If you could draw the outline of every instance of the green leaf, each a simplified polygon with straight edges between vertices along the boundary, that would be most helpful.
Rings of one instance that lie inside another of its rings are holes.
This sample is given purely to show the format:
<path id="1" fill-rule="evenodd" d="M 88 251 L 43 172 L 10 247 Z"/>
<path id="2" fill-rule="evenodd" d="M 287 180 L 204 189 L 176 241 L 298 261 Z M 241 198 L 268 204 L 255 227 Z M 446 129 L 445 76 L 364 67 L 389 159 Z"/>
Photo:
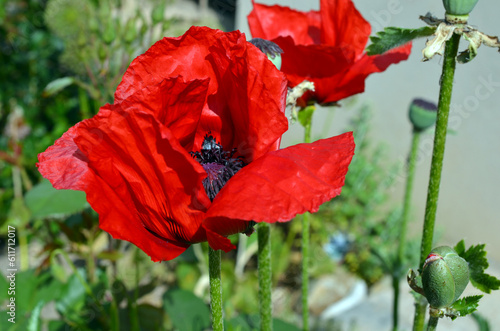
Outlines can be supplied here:
<path id="1" fill-rule="evenodd" d="M 392 49 L 402 45 L 414 39 L 422 37 L 426 37 L 431 35 L 435 33 L 436 28 L 427 26 L 422 28 L 414 29 L 406 29 L 394 27 L 386 27 L 383 31 L 377 32 L 377 36 L 370 37 L 372 44 L 369 45 L 366 50 L 368 55 L 375 55 L 384 53 Z"/>
<path id="2" fill-rule="evenodd" d="M 252 331 L 253 329 L 249 324 L 247 320 L 245 315 L 237 315 L 229 320 L 225 320 L 224 327 L 226 330 L 231 331 Z"/>
<path id="3" fill-rule="evenodd" d="M 76 275 L 72 274 L 68 280 L 67 284 L 65 285 L 59 298 L 56 302 L 56 308 L 60 315 L 65 317 L 65 319 L 74 323 L 81 325 L 85 324 L 85 319 L 83 316 L 83 311 L 85 306 L 86 296 L 85 288 L 84 287 Z M 85 278 L 85 273 L 83 269 L 79 269 L 78 272 Z"/>
<path id="4" fill-rule="evenodd" d="M 57 190 L 53 188 L 49 181 L 44 179 L 25 195 L 26 204 L 34 218 L 57 217 L 62 218 L 81 211 L 88 206 L 84 192 L 69 190 Z"/>
<path id="5" fill-rule="evenodd" d="M 484 296 L 480 295 L 476 295 L 478 296 L 473 296 L 465 297 L 461 299 L 456 301 L 451 307 L 451 309 L 455 311 L 453 314 L 447 314 L 452 320 L 456 319 L 458 317 L 462 317 L 467 315 L 470 314 L 476 310 L 479 304 L 479 300 Z"/>
<path id="6" fill-rule="evenodd" d="M 276 331 L 299 331 L 302 330 L 293 325 L 283 321 L 279 319 L 274 318 L 273 321 L 273 330 Z"/>
<path id="7" fill-rule="evenodd" d="M 39 331 L 41 327 L 41 321 L 40 316 L 41 310 L 45 303 L 42 299 L 41 301 L 38 302 L 38 303 L 31 313 L 31 315 L 29 319 L 28 330 L 29 331 Z"/>
<path id="8" fill-rule="evenodd" d="M 142 304 L 137 307 L 138 313 L 138 319 L 140 324 L 141 330 L 162 330 L 163 315 L 163 311 L 159 308 L 146 304 Z"/>
<path id="9" fill-rule="evenodd" d="M 251 331 L 258 330 L 260 323 L 260 316 L 256 314 L 249 315 L 241 314 L 237 316 L 225 321 L 225 326 L 228 331 Z M 272 322 L 274 331 L 299 331 L 302 330 L 294 325 L 277 318 L 273 318 Z"/>
<path id="10" fill-rule="evenodd" d="M 59 92 L 68 86 L 73 84 L 76 80 L 72 77 L 62 77 L 64 78 L 59 78 L 49 83 L 45 88 L 42 95 L 46 97 L 53 95 Z"/>
<path id="11" fill-rule="evenodd" d="M 188 331 L 198 331 L 210 327 L 210 312 L 208 306 L 203 302 L 204 301 L 189 291 L 176 289 L 167 291 L 163 296 L 164 308 L 168 314 L 175 328 L 179 330 Z"/>
<path id="12" fill-rule="evenodd" d="M 469 264 L 469 274 L 470 280 L 473 286 L 486 293 L 490 293 L 492 289 L 497 291 L 500 287 L 500 280 L 493 276 L 487 274 L 483 271 L 488 268 L 489 264 L 486 258 L 486 251 L 484 250 L 485 244 L 478 245 L 469 247 L 469 249 L 465 251 L 465 245 L 463 240 L 454 247 L 457 254 L 466 260 Z"/>

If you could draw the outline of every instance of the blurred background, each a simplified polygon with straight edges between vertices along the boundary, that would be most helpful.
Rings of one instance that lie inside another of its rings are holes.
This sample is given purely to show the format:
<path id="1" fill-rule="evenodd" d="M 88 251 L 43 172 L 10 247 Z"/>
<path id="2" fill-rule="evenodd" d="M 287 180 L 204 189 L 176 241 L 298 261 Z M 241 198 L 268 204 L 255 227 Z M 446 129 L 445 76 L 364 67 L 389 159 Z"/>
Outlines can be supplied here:
<path id="1" fill-rule="evenodd" d="M 119 325 L 121 330 L 200 330 L 209 328 L 206 255 L 207 245 L 195 245 L 178 259 L 155 264 L 133 245 L 113 240 L 98 228 L 98 217 L 89 207 L 81 193 L 56 191 L 40 177 L 35 166 L 37 156 L 74 124 L 97 113 L 100 106 L 113 101 L 113 93 L 129 63 L 161 37 L 182 35 L 191 25 L 204 25 L 229 31 L 238 29 L 250 36 L 246 18 L 252 7 L 250 0 L 174 0 L 158 1 L 108 0 L 0 0 L 0 226 L 0 265 L 6 274 L 8 226 L 15 226 L 17 245 L 18 330 L 27 329 L 28 323 L 44 330 L 108 330 Z M 341 107 L 320 108 L 313 118 L 313 138 L 317 139 L 353 130 L 356 136 L 357 150 L 341 196 L 324 205 L 312 219 L 311 238 L 312 245 L 310 309 L 314 317 L 314 330 L 339 330 L 390 329 L 391 299 L 387 263 L 395 253 L 406 174 L 405 167 L 411 139 L 411 126 L 407 114 L 411 100 L 418 97 L 437 102 L 442 59 L 438 56 L 426 63 L 421 62 L 425 40 L 416 40 L 410 59 L 366 79 L 366 92 L 340 102 Z M 437 220 L 437 244 L 454 246 L 462 238 L 468 245 L 485 243 L 491 263 L 489 273 L 500 277 L 500 193 L 500 56 L 497 51 L 483 46 L 472 63 L 457 66 Z M 223 257 L 226 328 L 230 330 L 250 330 L 257 325 L 256 237 L 234 236 L 232 240 L 239 248 Z M 273 227 L 274 313 L 276 317 L 275 330 L 295 330 L 300 323 L 300 219 Z M 440 0 L 354 0 L 356 7 L 372 25 L 372 34 L 388 26 L 415 28 L 424 25 L 417 17 L 430 12 L 436 16 L 444 15 Z M 415 268 L 427 190 L 433 135 L 430 129 L 421 139 L 410 226 L 411 239 L 406 250 L 406 266 Z M 480 0 L 468 22 L 489 35 L 500 35 L 496 17 L 500 4 L 493 0 Z M 479 310 L 489 321 L 500 323 L 497 311 L 500 295 L 495 292 L 485 298 Z M 402 329 L 410 329 L 413 313 L 412 297 L 402 283 L 404 300 L 401 305 Z M 261 0 L 266 4 L 278 3 L 300 10 L 319 9 L 319 1 L 279 0 Z M 283 145 L 302 142 L 303 129 L 295 122 L 284 136 Z M 442 326 L 450 330 L 469 330 L 477 328 L 471 318 Z M 0 280 L 0 301 L 6 300 L 7 282 L 3 276 Z M 0 330 L 11 330 L 12 325 L 1 319 Z M 354 309 L 341 299 L 347 297 L 358 303 Z M 198 316 L 187 307 L 200 307 Z"/>

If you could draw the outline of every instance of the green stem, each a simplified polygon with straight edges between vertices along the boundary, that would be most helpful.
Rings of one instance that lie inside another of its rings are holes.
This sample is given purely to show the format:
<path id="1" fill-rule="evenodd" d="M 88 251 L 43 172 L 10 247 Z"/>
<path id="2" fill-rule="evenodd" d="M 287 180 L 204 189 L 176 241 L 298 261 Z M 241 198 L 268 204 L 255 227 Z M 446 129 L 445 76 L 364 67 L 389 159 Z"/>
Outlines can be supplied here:
<path id="1" fill-rule="evenodd" d="M 304 331 L 309 331 L 309 320 L 308 297 L 308 289 L 309 277 L 308 273 L 309 267 L 309 246 L 310 226 L 309 213 L 306 212 L 303 216 L 302 233 L 302 306 L 303 328 Z"/>
<path id="2" fill-rule="evenodd" d="M 223 331 L 224 329 L 223 321 L 222 302 L 222 295 L 221 272 L 221 251 L 219 250 L 216 251 L 209 247 L 209 270 L 210 288 L 210 292 L 212 320 L 212 327 L 213 331 Z"/>
<path id="3" fill-rule="evenodd" d="M 423 266 L 426 257 L 432 248 L 434 228 L 436 215 L 440 184 L 447 130 L 448 121 L 456 62 L 456 57 L 461 36 L 455 34 L 446 42 L 443 69 L 440 83 L 441 85 L 438 106 L 438 110 L 430 175 L 423 230 L 422 239 L 420 261 L 420 266 Z M 415 325 L 423 325 L 422 320 L 426 317 L 419 313 L 423 310 L 418 308 L 419 302 L 415 312 L 414 330 L 423 330 L 421 329 L 415 329 Z"/>
<path id="4" fill-rule="evenodd" d="M 119 331 L 120 329 L 119 316 L 119 311 L 118 304 L 117 304 L 115 296 L 113 296 L 110 306 L 110 319 L 111 317 L 110 325 L 111 331 Z"/>
<path id="5" fill-rule="evenodd" d="M 398 326 L 399 320 L 398 322 L 399 313 L 398 315 L 399 301 L 399 295 L 400 291 L 399 284 L 400 280 L 399 273 L 398 274 L 394 273 L 392 276 L 392 284 L 394 296 L 393 301 L 393 331 L 397 331 L 398 330 Z"/>
<path id="6" fill-rule="evenodd" d="M 415 305 L 415 317 L 413 325 L 413 331 L 422 331 L 424 328 L 427 304 L 427 299 L 417 294 L 420 298 L 420 300 L 416 300 Z"/>
<path id="7" fill-rule="evenodd" d="M 439 319 L 440 318 L 436 317 L 430 316 L 428 324 L 427 331 L 434 331 L 436 330 Z"/>
<path id="8" fill-rule="evenodd" d="M 414 130 L 413 133 L 411 149 L 410 154 L 408 161 L 407 180 L 406 184 L 402 218 L 400 226 L 399 236 L 400 236 L 399 242 L 398 253 L 398 262 L 403 261 L 404 257 L 406 242 L 407 226 L 410 214 L 414 180 L 416 167 L 416 161 L 417 157 L 420 138 L 421 132 Z"/>
<path id="9" fill-rule="evenodd" d="M 131 331 L 139 331 L 140 329 L 139 318 L 138 314 L 137 301 L 139 297 L 139 283 L 140 279 L 139 264 L 139 248 L 134 246 L 135 252 L 134 256 L 135 276 L 135 286 L 133 296 L 133 301 L 130 305 L 131 312 L 130 317 Z"/>
<path id="10" fill-rule="evenodd" d="M 271 289 L 272 281 L 271 258 L 270 224 L 263 222 L 258 225 L 257 233 L 258 231 L 258 267 L 259 289 L 260 311 L 260 324 L 261 322 L 260 330 L 272 331 L 272 312 Z"/>
<path id="11" fill-rule="evenodd" d="M 302 307 L 303 329 L 305 331 L 309 331 L 309 318 L 308 299 L 309 277 L 308 273 L 309 267 L 309 248 L 310 226 L 309 214 L 307 212 L 303 215 L 302 234 Z M 311 143 L 312 119 L 315 109 L 315 105 L 310 105 L 300 111 L 305 115 L 301 123 L 305 130 L 304 135 L 304 143 Z"/>
<path id="12" fill-rule="evenodd" d="M 407 226 L 410 213 L 414 179 L 416 166 L 416 160 L 418 152 L 418 148 L 420 139 L 420 132 L 414 129 L 413 134 L 411 148 L 407 166 L 407 177 L 404 200 L 402 218 L 400 224 L 398 254 L 396 258 L 395 270 L 393 272 L 393 282 L 392 280 L 394 294 L 393 307 L 393 330 L 396 331 L 398 327 L 399 290 L 399 282 L 402 276 L 404 255 L 406 244 L 406 240 Z"/>
<path id="13" fill-rule="evenodd" d="M 25 270 L 29 269 L 29 251 L 28 238 L 26 232 L 25 227 L 23 227 L 18 230 L 19 240 L 20 262 L 20 270 L 24 271 Z"/>

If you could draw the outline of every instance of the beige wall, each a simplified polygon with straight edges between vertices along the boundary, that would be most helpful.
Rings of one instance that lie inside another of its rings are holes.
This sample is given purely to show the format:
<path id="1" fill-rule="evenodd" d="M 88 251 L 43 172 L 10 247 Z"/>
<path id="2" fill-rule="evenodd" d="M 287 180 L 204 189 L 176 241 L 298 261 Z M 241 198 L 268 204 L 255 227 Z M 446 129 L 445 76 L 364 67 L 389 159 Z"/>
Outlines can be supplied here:
<path id="1" fill-rule="evenodd" d="M 496 50 L 482 46 L 478 55 L 471 63 L 457 66 L 450 119 L 450 126 L 457 133 L 448 137 L 436 226 L 447 229 L 438 243 L 452 245 L 462 238 L 466 239 L 466 245 L 485 243 L 490 256 L 500 262 L 500 55 Z M 408 61 L 391 67 L 384 73 L 371 75 L 366 82 L 366 92 L 357 98 L 358 103 L 369 103 L 374 114 L 371 135 L 375 140 L 386 144 L 390 150 L 390 162 L 404 162 L 410 143 L 410 126 L 406 115 L 409 102 L 413 97 L 423 97 L 437 102 L 439 78 L 442 60 L 439 56 L 426 63 L 421 62 L 421 53 L 425 40 L 418 40 Z M 420 27 L 423 23 L 417 18 L 429 11 L 436 16 L 443 16 L 444 11 L 440 0 L 353 0 L 356 6 L 373 27 L 374 31 L 380 31 L 383 26 Z M 412 232 L 417 233 L 421 230 L 428 178 L 432 142 L 433 136 L 429 133 L 423 137 L 421 148 L 422 162 L 419 166 L 415 185 L 413 221 Z M 500 25 L 497 15 L 500 9 L 500 3 L 495 0 L 480 0 L 468 22 L 489 35 L 500 35 Z M 251 0 L 238 0 L 236 27 L 249 35 L 246 16 L 251 9 Z M 317 9 L 319 0 L 311 1 L 261 0 L 260 3 L 278 3 L 302 10 Z M 336 124 L 329 134 L 336 135 L 351 113 L 342 108 L 334 110 Z M 296 125 L 285 138 L 285 144 L 296 142 L 303 135 Z M 402 198 L 404 178 L 400 177 L 393 192 L 395 203 Z M 317 112 L 315 128 L 320 131 L 325 112 Z M 461 42 L 461 49 L 467 46 L 466 42 Z"/>

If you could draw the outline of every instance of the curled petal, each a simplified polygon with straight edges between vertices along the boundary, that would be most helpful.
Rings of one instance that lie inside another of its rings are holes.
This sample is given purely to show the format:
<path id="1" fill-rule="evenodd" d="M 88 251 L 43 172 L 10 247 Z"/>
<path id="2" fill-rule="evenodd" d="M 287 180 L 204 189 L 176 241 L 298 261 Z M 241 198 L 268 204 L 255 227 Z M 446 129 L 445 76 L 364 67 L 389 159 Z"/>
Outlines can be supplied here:
<path id="1" fill-rule="evenodd" d="M 278 5 L 268 6 L 259 4 L 252 0 L 253 4 L 253 10 L 248 16 L 248 20 L 251 33 L 253 37 L 257 37 L 269 40 L 272 40 L 280 36 L 289 36 L 293 38 L 297 44 L 304 45 L 319 44 L 321 39 L 320 30 L 320 13 L 317 11 L 302 12 Z"/>
<path id="2" fill-rule="evenodd" d="M 320 0 L 321 28 L 321 43 L 332 46 L 336 46 L 344 50 L 344 54 L 351 51 L 355 54 L 355 57 L 359 57 L 363 53 L 371 32 L 371 26 L 363 17 L 355 7 L 352 1 L 338 0 Z"/>
<path id="3" fill-rule="evenodd" d="M 233 177 L 219 193 L 207 213 L 208 222 L 213 222 L 218 217 L 222 217 L 260 222 L 288 221 L 296 215 L 307 211 L 316 212 L 321 204 L 340 194 L 350 162 L 354 153 L 354 144 L 352 133 L 346 133 L 339 136 L 321 140 L 308 144 L 300 144 L 266 154 L 241 170 Z"/>

